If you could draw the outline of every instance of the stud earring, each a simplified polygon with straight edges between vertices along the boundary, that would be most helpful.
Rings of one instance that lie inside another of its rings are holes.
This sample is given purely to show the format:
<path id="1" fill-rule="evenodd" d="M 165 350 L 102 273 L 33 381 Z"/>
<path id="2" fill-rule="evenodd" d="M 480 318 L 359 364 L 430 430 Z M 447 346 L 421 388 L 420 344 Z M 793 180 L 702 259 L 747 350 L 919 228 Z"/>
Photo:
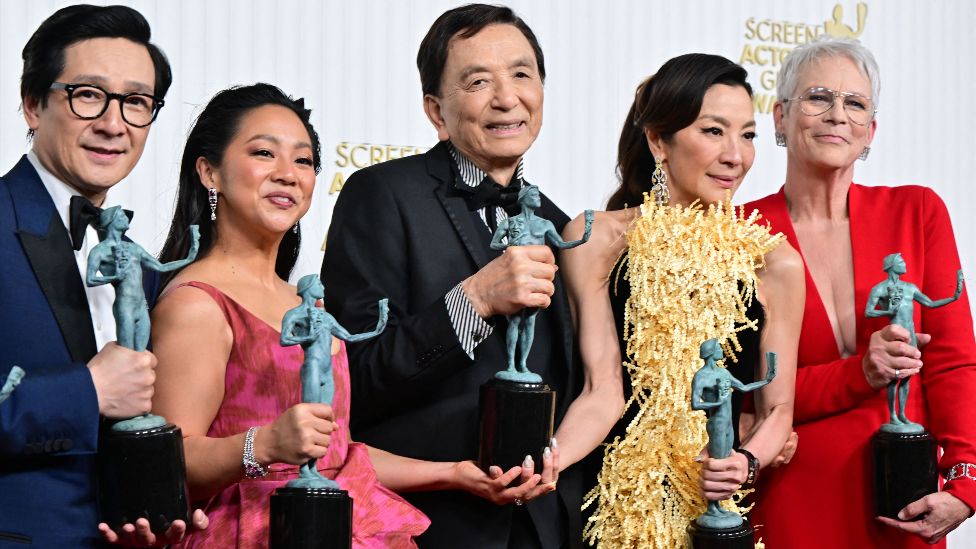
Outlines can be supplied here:
<path id="1" fill-rule="evenodd" d="M 661 160 L 655 160 L 655 168 L 651 176 L 652 184 L 650 189 L 655 199 L 655 203 L 659 206 L 667 205 L 670 200 L 670 194 L 667 185 L 667 176 L 663 169 Z"/>
<path id="2" fill-rule="evenodd" d="M 216 221 L 217 195 L 217 190 L 211 186 L 208 190 L 208 200 L 210 208 L 210 217 L 211 221 Z"/>

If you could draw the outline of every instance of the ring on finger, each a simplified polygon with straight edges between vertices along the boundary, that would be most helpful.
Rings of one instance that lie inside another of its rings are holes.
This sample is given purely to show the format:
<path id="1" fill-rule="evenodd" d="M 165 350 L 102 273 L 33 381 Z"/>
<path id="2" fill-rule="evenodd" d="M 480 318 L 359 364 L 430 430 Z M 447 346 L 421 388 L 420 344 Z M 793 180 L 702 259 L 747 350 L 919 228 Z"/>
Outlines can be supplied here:
<path id="1" fill-rule="evenodd" d="M 521 500 L 523 499 L 516 497 L 513 503 L 517 506 L 521 506 L 525 503 Z"/>
<path id="2" fill-rule="evenodd" d="M 901 378 L 902 376 L 902 369 L 901 371 L 900 369 L 895 371 L 895 377 L 897 378 Z"/>

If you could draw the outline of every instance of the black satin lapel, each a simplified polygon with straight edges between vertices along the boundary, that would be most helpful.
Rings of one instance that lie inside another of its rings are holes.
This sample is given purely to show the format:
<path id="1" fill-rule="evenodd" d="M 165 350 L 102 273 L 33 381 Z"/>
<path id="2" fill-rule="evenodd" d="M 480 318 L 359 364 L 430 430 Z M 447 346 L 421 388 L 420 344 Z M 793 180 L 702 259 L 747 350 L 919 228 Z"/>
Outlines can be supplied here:
<path id="1" fill-rule="evenodd" d="M 475 239 L 481 237 L 477 231 L 485 231 L 485 227 L 479 227 L 474 223 L 474 218 L 468 210 L 466 201 L 463 196 L 453 194 L 454 189 L 446 190 L 443 183 L 435 192 L 462 241 L 465 248 L 479 269 L 485 266 L 490 260 Z M 453 193 L 448 196 L 448 192 Z"/>
<path id="2" fill-rule="evenodd" d="M 35 275 L 59 326 L 67 348 L 73 361 L 86 362 L 97 353 L 90 311 L 84 287 L 80 277 L 68 234 L 57 214 L 53 213 L 46 235 L 40 236 L 22 230 L 17 232 Z"/>

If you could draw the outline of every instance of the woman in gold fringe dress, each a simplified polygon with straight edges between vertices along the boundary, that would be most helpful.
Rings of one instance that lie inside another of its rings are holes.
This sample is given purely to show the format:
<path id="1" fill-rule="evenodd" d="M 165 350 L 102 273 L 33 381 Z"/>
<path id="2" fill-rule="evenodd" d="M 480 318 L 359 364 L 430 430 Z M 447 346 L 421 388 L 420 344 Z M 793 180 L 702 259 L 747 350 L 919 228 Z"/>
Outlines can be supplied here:
<path id="1" fill-rule="evenodd" d="M 574 312 L 588 385 L 569 411 L 557 436 L 563 446 L 604 435 L 620 417 L 621 405 L 602 402 L 618 414 L 607 423 L 607 413 L 593 414 L 584 433 L 582 415 L 602 404 L 588 401 L 588 387 L 621 386 L 626 412 L 611 434 L 593 490 L 585 502 L 592 512 L 584 534 L 587 541 L 603 547 L 687 547 L 686 526 L 705 510 L 705 499 L 720 500 L 731 509 L 762 467 L 787 462 L 796 443 L 791 434 L 796 352 L 805 293 L 801 259 L 780 235 L 773 235 L 757 217 L 733 208 L 727 203 L 754 162 L 755 119 L 745 70 L 723 57 L 690 53 L 670 60 L 639 86 L 623 128 L 618 151 L 619 188 L 610 199 L 607 212 L 598 213 L 589 245 L 561 253 L 560 260 Z M 777 378 L 753 396 L 755 413 L 749 425 L 739 424 L 735 453 L 722 460 L 703 455 L 707 439 L 704 413 L 690 411 L 691 378 L 700 365 L 699 344 L 717 337 L 726 353 L 725 365 L 744 382 L 766 375 L 766 365 L 758 359 L 768 350 L 779 354 Z M 565 228 L 567 239 L 583 230 L 581 217 Z"/>

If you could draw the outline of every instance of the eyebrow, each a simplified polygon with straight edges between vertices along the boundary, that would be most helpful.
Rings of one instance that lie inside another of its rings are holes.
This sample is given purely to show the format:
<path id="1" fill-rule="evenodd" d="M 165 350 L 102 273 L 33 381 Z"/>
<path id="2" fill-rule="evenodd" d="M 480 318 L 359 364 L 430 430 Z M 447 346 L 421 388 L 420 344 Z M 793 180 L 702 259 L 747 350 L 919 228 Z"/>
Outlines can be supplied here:
<path id="1" fill-rule="evenodd" d="M 89 75 L 83 74 L 77 76 L 72 79 L 77 83 L 89 83 L 98 85 L 102 87 L 108 87 L 108 81 L 105 77 L 97 75 Z M 154 93 L 153 89 L 145 83 L 137 81 L 128 80 L 124 82 L 125 89 L 139 93 L 144 93 L 150 95 Z"/>
<path id="2" fill-rule="evenodd" d="M 732 125 L 729 120 L 723 117 L 716 115 L 704 114 L 699 116 L 698 120 L 705 119 L 710 119 L 715 121 L 727 127 L 731 127 Z M 752 120 L 743 125 L 743 127 L 749 127 L 756 126 L 756 120 Z"/>
<path id="3" fill-rule="evenodd" d="M 248 139 L 245 143 L 248 143 L 259 140 L 264 140 L 269 141 L 275 144 L 280 146 L 282 144 L 282 140 L 275 136 L 266 134 L 258 134 Z M 310 149 L 313 147 L 310 143 L 303 141 L 296 143 L 296 148 L 306 148 Z"/>
<path id="4" fill-rule="evenodd" d="M 490 73 L 492 71 L 484 65 L 473 65 L 466 68 L 462 71 L 460 79 L 465 80 L 474 74 L 482 72 Z M 519 68 L 523 67 L 528 68 L 534 68 L 534 63 L 528 58 L 523 57 L 516 60 L 509 65 L 509 69 Z"/>

